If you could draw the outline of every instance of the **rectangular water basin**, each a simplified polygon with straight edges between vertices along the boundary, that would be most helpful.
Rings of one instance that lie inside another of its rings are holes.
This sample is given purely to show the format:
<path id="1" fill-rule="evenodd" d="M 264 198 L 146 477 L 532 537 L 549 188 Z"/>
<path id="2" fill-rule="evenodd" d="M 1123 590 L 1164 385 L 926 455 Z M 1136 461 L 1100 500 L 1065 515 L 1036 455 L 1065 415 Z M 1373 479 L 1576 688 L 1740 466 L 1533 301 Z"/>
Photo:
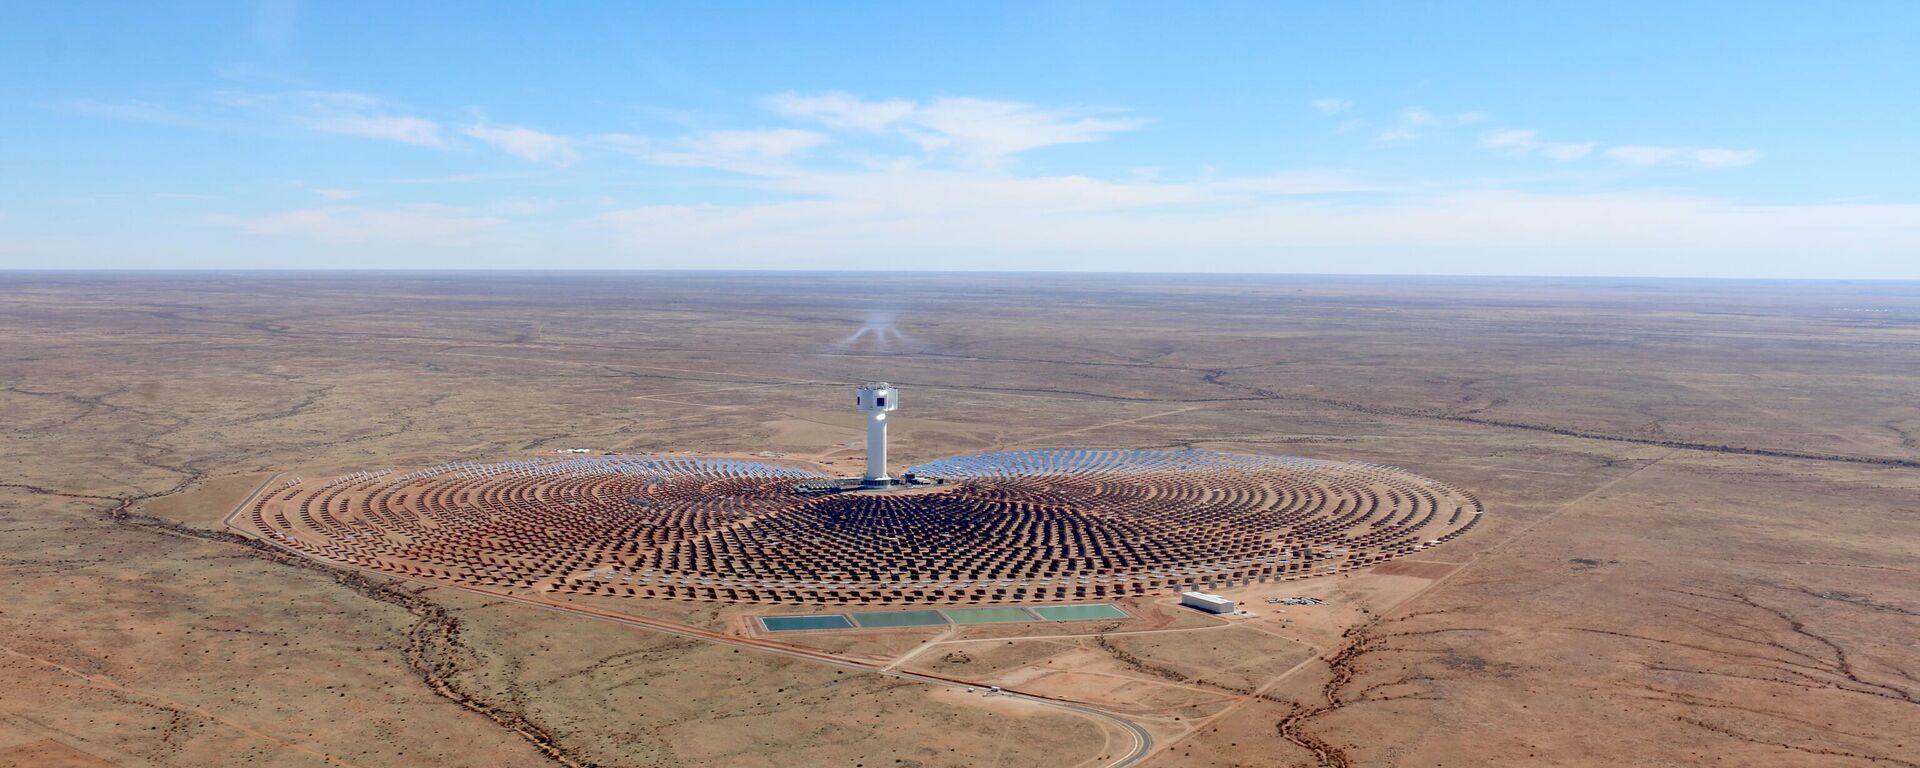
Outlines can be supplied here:
<path id="1" fill-rule="evenodd" d="M 766 616 L 759 619 L 764 629 L 775 632 L 786 631 L 836 629 L 849 629 L 854 626 L 845 615 L 833 614 L 826 615 Z"/>
<path id="2" fill-rule="evenodd" d="M 1125 611 L 1111 604 L 1101 603 L 1097 604 L 1035 606 L 1031 610 L 1043 618 L 1052 621 L 1070 621 L 1112 619 L 1126 619 L 1131 617 Z"/>
<path id="3" fill-rule="evenodd" d="M 966 625 L 975 624 L 1021 622 L 1032 622 L 1041 620 L 1027 609 L 1018 607 L 994 607 L 992 608 L 952 608 L 942 610 L 954 623 Z"/>
<path id="4" fill-rule="evenodd" d="M 861 628 L 880 628 L 943 625 L 947 623 L 947 618 L 937 611 L 929 610 L 915 611 L 879 612 L 851 613 L 852 620 Z"/>

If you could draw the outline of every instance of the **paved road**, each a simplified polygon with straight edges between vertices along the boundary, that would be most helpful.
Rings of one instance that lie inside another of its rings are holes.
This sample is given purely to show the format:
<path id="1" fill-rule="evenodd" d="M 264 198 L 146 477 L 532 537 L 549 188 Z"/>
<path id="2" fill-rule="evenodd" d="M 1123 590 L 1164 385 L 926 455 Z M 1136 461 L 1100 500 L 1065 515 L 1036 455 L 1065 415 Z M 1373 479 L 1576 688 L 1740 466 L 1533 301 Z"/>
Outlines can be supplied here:
<path id="1" fill-rule="evenodd" d="M 283 477 L 284 473 L 269 478 L 223 519 L 223 526 L 229 530 L 298 557 L 327 565 L 391 579 L 408 581 L 438 588 L 459 590 L 490 599 L 510 601 L 538 609 L 566 613 L 630 626 L 680 637 L 723 644 L 856 671 L 951 688 L 987 688 L 981 684 L 889 668 L 885 665 L 865 663 L 818 652 L 751 638 L 740 637 L 590 608 L 483 590 L 441 582 L 414 578 L 315 557 L 259 535 L 246 527 L 235 525 L 233 521 L 277 480 Z M 1008 690 L 998 695 L 1101 720 L 1118 726 L 1133 736 L 1136 744 L 1131 752 L 1107 764 L 1106 768 L 1128 768 L 1139 764 L 1152 752 L 1152 735 L 1136 722 L 1114 713 L 1078 703 Z"/>

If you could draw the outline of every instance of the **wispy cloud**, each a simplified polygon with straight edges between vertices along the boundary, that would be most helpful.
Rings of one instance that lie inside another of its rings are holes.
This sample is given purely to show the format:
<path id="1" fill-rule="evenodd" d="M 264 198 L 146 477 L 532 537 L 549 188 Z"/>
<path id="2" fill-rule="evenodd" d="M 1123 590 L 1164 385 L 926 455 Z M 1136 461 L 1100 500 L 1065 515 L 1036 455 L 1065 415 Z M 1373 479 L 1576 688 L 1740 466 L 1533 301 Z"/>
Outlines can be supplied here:
<path id="1" fill-rule="evenodd" d="M 1268 254 L 1276 270 L 1339 271 L 1357 248 L 1384 257 L 1388 266 L 1429 264 L 1434 252 L 1453 254 L 1450 271 L 1511 270 L 1511 254 L 1548 251 L 1562 255 L 1545 268 L 1560 273 L 1685 274 L 1686 261 L 1706 252 L 1749 255 L 1791 254 L 1814 248 L 1863 263 L 1890 253 L 1920 253 L 1920 235 L 1911 228 L 1916 206 L 1747 206 L 1706 198 L 1648 194 L 1564 196 L 1510 192 L 1458 192 L 1342 207 L 1312 200 L 1252 202 L 1227 208 L 1089 209 L 1078 211 L 976 200 L 969 208 L 901 208 L 857 200 L 821 200 L 734 206 L 654 206 L 611 213 L 600 218 L 635 252 L 680 257 L 695 253 L 702 262 L 774 267 L 783 262 L 904 256 L 930 268 L 1006 268 L 1044 256 L 1046 265 L 1109 268 L 1167 269 L 1166 253 L 1183 253 L 1182 268 L 1206 270 L 1210 255 L 1241 254 L 1218 263 L 1245 268 L 1244 254 Z"/>
<path id="2" fill-rule="evenodd" d="M 1077 116 L 1073 112 L 1043 109 L 1024 104 L 980 99 L 942 98 L 917 109 L 917 123 L 932 131 L 932 135 L 918 134 L 913 138 L 925 148 L 937 150 L 951 148 L 969 157 L 990 161 L 1041 147 L 1100 141 L 1116 133 L 1138 129 L 1145 121 L 1133 118 Z"/>
<path id="3" fill-rule="evenodd" d="M 1624 145 L 1609 148 L 1604 153 L 1608 158 L 1624 164 L 1644 167 L 1677 165 L 1713 169 L 1737 168 L 1750 165 L 1759 159 L 1758 150 L 1737 150 L 1718 148 L 1690 148 L 1663 146 Z"/>
<path id="4" fill-rule="evenodd" d="M 316 132 L 382 140 L 435 148 L 445 147 L 439 123 L 426 118 L 404 114 L 379 96 L 348 90 L 317 90 L 276 92 L 228 91 L 215 91 L 211 96 L 212 101 L 229 108 L 246 111 L 271 119 L 290 120 Z"/>
<path id="5" fill-rule="evenodd" d="M 1485 112 L 1471 111 L 1446 114 L 1437 113 L 1422 107 L 1408 107 L 1401 110 L 1393 124 L 1376 134 L 1376 141 L 1384 143 L 1404 143 L 1420 139 L 1428 129 L 1462 126 L 1483 122 L 1489 117 Z"/>
<path id="6" fill-rule="evenodd" d="M 442 185 L 480 185 L 492 183 L 522 180 L 538 177 L 539 172 L 531 171 L 516 171 L 512 172 L 494 171 L 451 174 L 436 176 L 394 178 L 388 181 L 393 184 L 433 186 Z"/>
<path id="7" fill-rule="evenodd" d="M 830 142 L 829 137 L 821 133 L 793 128 L 769 128 L 714 131 L 664 140 L 618 134 L 599 137 L 600 142 L 617 148 L 651 163 L 670 166 L 714 168 L 759 175 L 778 173 L 788 158 Z"/>
<path id="8" fill-rule="evenodd" d="M 631 248 L 651 254 L 699 253 L 740 265 L 778 266 L 767 254 L 816 259 L 928 253 L 928 243 L 955 254 L 1050 254 L 1054 258 L 1136 254 L 1159 265 L 1167 252 L 1291 253 L 1319 249 L 1456 249 L 1464 253 L 1540 249 L 1575 242 L 1594 253 L 1664 253 L 1666 240 L 1636 233 L 1693 232 L 1696 240 L 1734 248 L 1786 242 L 1783 221 L 1813 222 L 1858 219 L 1883 232 L 1898 212 L 1880 208 L 1772 209 L 1652 193 L 1573 196 L 1523 192 L 1497 181 L 1382 184 L 1339 171 L 1297 171 L 1264 175 L 1168 179 L 1159 171 L 1104 178 L 1070 175 L 1029 175 L 968 163 L 948 167 L 913 156 L 876 158 L 855 169 L 825 170 L 804 154 L 828 141 L 827 135 L 789 129 L 716 132 L 666 140 L 625 137 L 634 153 L 657 163 L 718 167 L 754 176 L 744 185 L 776 194 L 768 201 L 654 205 L 610 210 L 593 215 Z M 835 137 L 876 136 L 903 139 L 931 156 L 1008 158 L 1033 147 L 1100 139 L 1134 127 L 1101 123 L 1122 118 L 980 99 L 873 100 L 833 92 L 810 96 L 783 94 L 767 99 L 770 110 L 818 126 Z M 1549 141 L 1531 129 L 1501 129 L 1479 135 L 1484 149 L 1571 162 L 1604 152 L 1598 142 Z M 1412 140 L 1424 132 L 1484 123 L 1487 114 L 1408 108 L 1376 134 L 1383 140 Z M 1726 166 L 1752 161 L 1750 154 L 1676 148 L 1656 161 Z M 1638 221 L 1645 229 L 1615 231 L 1616 221 Z"/>
<path id="9" fill-rule="evenodd" d="M 1423 126 L 1459 126 L 1477 124 L 1485 121 L 1488 117 L 1487 113 L 1480 111 L 1469 111 L 1447 114 L 1438 114 L 1421 107 L 1408 107 L 1401 112 L 1401 119 L 1405 124 Z"/>
<path id="10" fill-rule="evenodd" d="M 990 259 L 1030 253 L 1057 259 L 1135 258 L 1164 266 L 1168 253 L 1451 249 L 1466 253 L 1572 247 L 1613 254 L 1672 253 L 1672 249 L 1633 232 L 1688 235 L 1672 242 L 1772 249 L 1818 227 L 1853 227 L 1913 252 L 1918 235 L 1893 223 L 1912 206 L 1763 207 L 1706 198 L 1627 192 L 1603 195 L 1537 193 L 1515 180 L 1381 180 L 1338 168 L 1217 174 L 1212 170 L 1095 174 L 1022 172 L 1011 160 L 1038 148 L 1107 140 L 1147 124 L 1128 112 L 963 97 L 868 99 L 842 92 L 777 94 L 764 100 L 771 126 L 655 136 L 614 133 L 566 135 L 474 117 L 446 125 L 382 98 L 354 90 L 223 94 L 200 103 L 205 114 L 429 147 L 486 147 L 533 164 L 568 165 L 594 153 L 619 152 L 653 165 L 726 170 L 725 194 L 705 199 L 692 191 L 672 204 L 623 206 L 617 201 L 505 199 L 490 204 L 379 206 L 342 187 L 305 187 L 313 196 L 275 214 L 212 217 L 211 221 L 247 234 L 332 244 L 457 246 L 536 231 L 533 222 L 598 225 L 579 228 L 614 253 L 686 254 L 770 267 L 769 258 L 804 258 L 832 264 L 863 256 L 919 254 L 931 248 Z M 1557 141 L 1529 128 L 1462 129 L 1488 120 L 1483 112 L 1442 112 L 1412 106 L 1371 120 L 1340 98 L 1309 102 L 1334 122 L 1365 120 L 1359 141 L 1405 142 L 1452 134 L 1487 151 L 1565 162 L 1600 160 L 1634 167 L 1735 168 L 1757 162 L 1756 150 Z M 193 120 L 195 116 L 145 102 L 70 102 L 67 111 L 142 122 Z M 416 194 L 398 185 L 488 184 L 551 172 L 521 167 L 516 174 L 475 172 L 385 182 L 374 201 Z M 479 186 L 448 198 L 466 200 L 486 192 Z"/>
<path id="11" fill-rule="evenodd" d="M 219 127 L 219 122 L 207 116 L 188 113 L 173 107 L 142 100 L 116 101 L 103 101 L 91 99 L 71 99 L 58 104 L 56 108 L 63 112 L 97 118 L 182 128 L 207 129 Z"/>
<path id="12" fill-rule="evenodd" d="M 399 116 L 344 115 L 329 117 L 319 117 L 308 119 L 305 123 L 308 128 L 318 132 L 377 139 L 436 148 L 444 146 L 438 123 L 423 118 Z"/>
<path id="13" fill-rule="evenodd" d="M 476 124 L 466 129 L 463 134 L 478 140 L 512 156 L 534 163 L 551 163 L 561 166 L 569 165 L 578 160 L 575 139 L 522 127 Z"/>
<path id="14" fill-rule="evenodd" d="M 884 132 L 908 120 L 918 107 L 915 102 L 903 99 L 868 101 L 844 92 L 830 92 L 812 95 L 804 95 L 788 92 L 769 97 L 765 104 L 771 111 L 786 116 L 808 119 L 833 128 L 850 129 L 873 133 Z"/>
<path id="15" fill-rule="evenodd" d="M 363 92 L 348 90 L 307 90 L 270 92 L 228 89 L 213 91 L 207 98 L 214 103 L 228 107 L 264 111 L 300 117 L 309 117 L 317 115 L 356 114 L 385 107 L 384 99 Z"/>
<path id="16" fill-rule="evenodd" d="M 1311 100 L 1310 105 L 1322 115 L 1332 115 L 1347 111 L 1354 106 L 1354 102 L 1341 98 L 1328 97 Z"/>
<path id="17" fill-rule="evenodd" d="M 766 100 L 769 109 L 784 116 L 815 122 L 828 127 L 904 137 L 929 154 L 954 156 L 969 164 L 995 166 L 1020 153 L 1044 147 L 1105 140 L 1115 134 L 1138 129 L 1146 121 L 1107 110 L 1042 107 L 1024 103 L 977 98 L 949 97 L 922 102 L 900 99 L 869 101 L 840 91 L 814 95 L 780 94 Z"/>
<path id="18" fill-rule="evenodd" d="M 496 216 L 472 215 L 435 206 L 414 206 L 396 210 L 370 210 L 354 208 L 324 208 L 297 210 L 257 216 L 210 216 L 211 223 L 232 227 L 251 234 L 269 236 L 292 236 L 339 244 L 382 242 L 418 243 L 441 243 L 460 239 L 503 223 L 505 219 Z"/>
<path id="19" fill-rule="evenodd" d="M 1614 145 L 1601 150 L 1598 142 L 1553 142 L 1542 139 L 1536 131 L 1528 129 L 1502 129 L 1483 133 L 1478 143 L 1481 148 L 1519 155 L 1535 155 L 1558 161 L 1572 161 L 1586 158 L 1598 151 L 1606 158 L 1621 164 L 1639 167 L 1678 166 L 1712 169 L 1736 168 L 1752 164 L 1760 157 L 1757 150 L 1741 150 L 1640 145 Z"/>
<path id="20" fill-rule="evenodd" d="M 315 132 L 376 139 L 437 148 L 445 146 L 438 123 L 425 118 L 399 114 L 380 98 L 355 91 L 319 91 L 259 92 L 222 90 L 209 93 L 202 99 L 183 106 L 167 105 L 144 101 L 102 101 L 86 99 L 69 100 L 58 105 L 63 111 L 101 118 L 204 130 L 227 130 L 288 121 Z"/>
<path id="21" fill-rule="evenodd" d="M 1588 156 L 1596 149 L 1597 144 L 1592 142 L 1576 143 L 1548 142 L 1540 139 L 1536 131 L 1523 129 L 1507 129 L 1487 132 L 1480 137 L 1479 144 L 1482 148 L 1507 151 L 1517 154 L 1538 154 L 1553 160 L 1566 161 L 1578 160 Z"/>
<path id="22" fill-rule="evenodd" d="M 721 156 L 748 156 L 764 158 L 782 158 L 825 143 L 829 140 L 824 135 L 799 129 L 777 128 L 773 129 L 718 131 L 688 138 L 683 144 L 697 154 Z"/>

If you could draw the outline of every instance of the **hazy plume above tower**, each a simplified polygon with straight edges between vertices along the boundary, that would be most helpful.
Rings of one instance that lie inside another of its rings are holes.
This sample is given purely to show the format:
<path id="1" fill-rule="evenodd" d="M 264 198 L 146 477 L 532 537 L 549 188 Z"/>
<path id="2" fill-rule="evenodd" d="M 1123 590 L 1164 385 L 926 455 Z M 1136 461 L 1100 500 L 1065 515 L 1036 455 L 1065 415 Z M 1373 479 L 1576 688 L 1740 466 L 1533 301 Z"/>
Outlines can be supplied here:
<path id="1" fill-rule="evenodd" d="M 874 310 L 866 313 L 859 328 L 847 336 L 832 344 L 832 350 L 844 352 L 892 352 L 912 344 L 914 340 L 896 326 L 895 321 L 896 313 L 892 310 Z"/>

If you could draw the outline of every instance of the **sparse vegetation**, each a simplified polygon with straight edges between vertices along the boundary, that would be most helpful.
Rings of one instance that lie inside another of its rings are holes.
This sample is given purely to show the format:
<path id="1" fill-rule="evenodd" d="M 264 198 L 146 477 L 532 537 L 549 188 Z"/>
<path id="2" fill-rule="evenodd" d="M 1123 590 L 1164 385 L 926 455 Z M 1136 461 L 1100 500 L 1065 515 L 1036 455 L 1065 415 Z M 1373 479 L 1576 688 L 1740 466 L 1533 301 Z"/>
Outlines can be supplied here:
<path id="1" fill-rule="evenodd" d="M 877 375 L 927 392 L 894 425 L 903 462 L 1002 447 L 1074 444 L 1284 453 L 1395 465 L 1473 490 L 1488 518 L 1473 534 L 1421 552 L 1397 575 L 1339 577 L 1332 605 L 1267 614 L 1236 626 L 1131 606 L 1143 619 L 1041 629 L 969 628 L 907 665 L 1141 712 L 1164 724 L 1162 763 L 1221 768 L 1250 760 L 1299 765 L 1531 764 L 1574 748 L 1593 762 L 1769 765 L 1910 763 L 1916 594 L 1910 578 L 1916 460 L 1908 288 L 1553 281 L 999 276 L 888 277 L 912 344 L 823 352 L 875 294 L 849 278 L 760 276 L 412 277 L 12 275 L 0 288 L 0 516 L 8 600 L 0 609 L 0 701 L 27 701 L 65 749 L 162 765 L 324 764 L 454 766 L 555 764 L 542 742 L 584 765 L 745 764 L 772 754 L 792 764 L 1068 765 L 1123 748 L 1086 719 L 1022 708 L 1014 698 L 935 694 L 934 687 L 528 608 L 461 592 L 364 582 L 266 556 L 209 529 L 249 478 L 292 469 L 309 478 L 462 459 L 497 460 L 574 445 L 621 451 L 692 449 L 848 466 L 857 425 L 837 422 L 845 383 Z M 646 618 L 727 632 L 744 614 L 713 603 L 631 601 Z M 917 649 L 931 632 L 818 639 L 823 651 L 885 662 Z M 0 755 L 48 737 L 0 721 Z M 1828 322 L 1826 308 L 1879 302 L 1896 311 Z"/>

